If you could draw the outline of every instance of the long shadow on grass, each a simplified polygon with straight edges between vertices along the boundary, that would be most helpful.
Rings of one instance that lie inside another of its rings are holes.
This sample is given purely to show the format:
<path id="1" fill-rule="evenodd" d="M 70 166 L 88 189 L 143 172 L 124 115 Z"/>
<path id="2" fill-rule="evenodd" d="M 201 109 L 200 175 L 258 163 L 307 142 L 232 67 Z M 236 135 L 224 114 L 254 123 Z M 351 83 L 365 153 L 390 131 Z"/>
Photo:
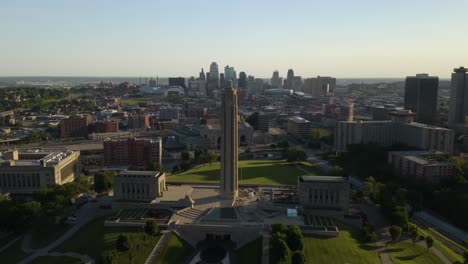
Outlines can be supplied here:
<path id="1" fill-rule="evenodd" d="M 400 256 L 395 258 L 403 261 L 415 260 L 414 259 L 422 255 L 424 254 L 422 253 L 417 254 L 408 256 Z"/>

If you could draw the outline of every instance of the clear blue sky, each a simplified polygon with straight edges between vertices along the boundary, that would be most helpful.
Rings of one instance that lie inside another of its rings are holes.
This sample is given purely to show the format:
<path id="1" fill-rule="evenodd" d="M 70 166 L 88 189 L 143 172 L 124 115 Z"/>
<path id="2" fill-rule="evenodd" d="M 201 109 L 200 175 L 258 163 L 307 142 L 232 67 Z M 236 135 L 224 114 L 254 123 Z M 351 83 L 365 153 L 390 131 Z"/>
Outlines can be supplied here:
<path id="1" fill-rule="evenodd" d="M 207 69 L 212 61 L 216 61 L 221 68 L 228 64 L 257 77 L 270 77 L 273 70 L 279 70 L 284 77 L 288 68 L 293 68 L 296 74 L 305 77 L 319 75 L 330 75 L 338 77 L 402 77 L 422 72 L 447 78 L 455 66 L 468 66 L 468 1 L 462 0 L 390 0 L 283 1 L 237 0 L 196 1 L 188 0 L 145 1 L 93 0 L 20 0 L 14 1 L 0 0 L 0 76 L 186 76 L 197 75 L 201 67 Z"/>

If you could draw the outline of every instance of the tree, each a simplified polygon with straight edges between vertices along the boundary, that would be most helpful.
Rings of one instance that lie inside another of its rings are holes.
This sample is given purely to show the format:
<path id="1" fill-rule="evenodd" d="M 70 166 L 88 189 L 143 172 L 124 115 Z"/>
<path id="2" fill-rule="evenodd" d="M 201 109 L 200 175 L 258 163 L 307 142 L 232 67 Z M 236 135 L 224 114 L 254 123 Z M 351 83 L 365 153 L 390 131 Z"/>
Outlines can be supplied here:
<path id="1" fill-rule="evenodd" d="M 391 215 L 392 223 L 395 225 L 397 225 L 404 229 L 406 229 L 408 225 L 408 215 L 405 207 L 399 206 L 397 206 L 393 208 Z"/>
<path id="2" fill-rule="evenodd" d="M 468 264 L 468 251 L 467 249 L 464 253 L 464 263 L 467 264 Z"/>
<path id="3" fill-rule="evenodd" d="M 271 229 L 272 227 L 272 232 L 273 234 L 277 233 L 281 233 L 285 234 L 288 230 L 287 226 L 282 222 L 277 222 L 273 224 L 272 223 Z"/>
<path id="4" fill-rule="evenodd" d="M 304 251 L 294 251 L 291 257 L 291 264 L 304 264 L 305 262 L 305 256 L 303 252 Z"/>
<path id="5" fill-rule="evenodd" d="M 394 225 L 390 227 L 389 230 L 390 233 L 393 241 L 395 242 L 399 240 L 401 236 L 402 232 L 402 228 L 400 226 Z"/>
<path id="6" fill-rule="evenodd" d="M 155 235 L 159 233 L 159 228 L 154 221 L 147 221 L 145 224 L 144 229 L 147 234 L 151 235 Z"/>
<path id="7" fill-rule="evenodd" d="M 410 233 L 410 238 L 412 239 L 413 243 L 416 243 L 418 239 L 418 234 L 417 230 L 411 230 Z"/>
<path id="8" fill-rule="evenodd" d="M 284 140 L 280 142 L 277 144 L 278 147 L 284 149 L 288 149 L 289 147 L 289 142 L 286 140 Z"/>
<path id="9" fill-rule="evenodd" d="M 373 242 L 376 240 L 376 236 L 377 237 L 373 227 L 369 225 L 366 225 L 361 228 L 361 232 L 362 238 L 364 242 Z"/>
<path id="10" fill-rule="evenodd" d="M 113 186 L 113 180 L 116 173 L 111 171 L 99 171 L 101 172 L 96 172 L 94 176 L 94 183 L 95 191 L 99 193 L 102 192 L 107 192 L 111 190 Z"/>
<path id="11" fill-rule="evenodd" d="M 303 236 L 300 228 L 296 225 L 291 225 L 287 233 L 287 244 L 291 251 L 302 251 L 304 247 Z"/>
<path id="12" fill-rule="evenodd" d="M 181 164 L 177 164 L 173 167 L 172 172 L 174 174 L 178 173 L 182 171 L 182 169 L 180 165 Z"/>
<path id="13" fill-rule="evenodd" d="M 288 150 L 287 155 L 287 161 L 290 162 L 297 162 L 306 161 L 307 159 L 307 154 L 302 150 L 298 148 L 292 148 Z"/>
<path id="14" fill-rule="evenodd" d="M 426 237 L 425 242 L 426 240 L 426 245 L 428 249 L 432 247 L 434 243 L 434 238 L 433 240 L 432 235 L 431 237 L 430 235 Z"/>
<path id="15" fill-rule="evenodd" d="M 405 188 L 400 187 L 400 188 L 397 189 L 395 193 L 395 198 L 398 205 L 404 205 L 406 201 L 408 193 L 408 190 Z"/>
<path id="16" fill-rule="evenodd" d="M 114 251 L 106 250 L 108 251 L 104 251 L 101 255 L 101 263 L 104 264 L 112 264 L 116 263 L 116 253 Z"/>
<path id="17" fill-rule="evenodd" d="M 336 165 L 332 167 L 329 173 L 331 177 L 332 176 L 341 176 L 345 173 L 344 172 L 343 168 L 337 165 Z"/>
<path id="18" fill-rule="evenodd" d="M 130 243 L 129 239 L 126 235 L 120 234 L 117 239 L 116 242 L 116 249 L 123 252 L 124 251 L 128 251 L 130 248 Z"/>
<path id="19" fill-rule="evenodd" d="M 290 258 L 290 251 L 288 247 L 286 242 L 282 239 L 281 239 L 276 236 L 272 236 L 271 240 L 270 241 L 270 259 L 271 263 L 278 264 L 287 264 Z"/>
<path id="20" fill-rule="evenodd" d="M 151 171 L 157 171 L 163 173 L 164 171 L 164 169 L 161 163 L 159 162 L 151 162 L 148 167 L 147 169 Z"/>
<path id="21" fill-rule="evenodd" d="M 181 156 L 182 160 L 187 161 L 190 159 L 190 153 L 186 151 L 183 151 L 181 154 Z"/>

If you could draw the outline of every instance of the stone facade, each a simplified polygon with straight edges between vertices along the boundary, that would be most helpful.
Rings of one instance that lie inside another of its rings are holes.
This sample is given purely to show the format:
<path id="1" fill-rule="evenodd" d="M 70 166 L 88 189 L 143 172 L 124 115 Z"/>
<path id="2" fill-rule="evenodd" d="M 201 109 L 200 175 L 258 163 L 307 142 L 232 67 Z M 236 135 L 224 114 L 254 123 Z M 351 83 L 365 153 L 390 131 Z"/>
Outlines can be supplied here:
<path id="1" fill-rule="evenodd" d="M 349 201 L 350 185 L 346 178 L 333 176 L 302 176 L 298 178 L 298 188 L 299 204 L 305 212 L 312 210 L 324 210 L 347 211 L 349 207 Z"/>
<path id="2" fill-rule="evenodd" d="M 167 190 L 166 185 L 165 173 L 163 173 L 152 171 L 130 171 L 126 170 L 119 173 L 114 179 L 114 198 L 118 201 L 135 201 L 148 202 L 153 200 L 158 197 L 163 195 L 163 192 Z"/>

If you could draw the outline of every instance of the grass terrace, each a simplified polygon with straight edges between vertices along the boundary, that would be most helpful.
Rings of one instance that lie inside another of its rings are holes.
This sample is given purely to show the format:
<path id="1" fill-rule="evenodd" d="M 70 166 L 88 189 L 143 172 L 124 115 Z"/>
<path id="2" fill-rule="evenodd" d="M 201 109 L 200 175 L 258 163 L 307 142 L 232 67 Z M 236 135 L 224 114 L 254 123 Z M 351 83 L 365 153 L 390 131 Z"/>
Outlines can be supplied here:
<path id="1" fill-rule="evenodd" d="M 125 252 L 117 252 L 117 256 L 116 263 L 129 263 L 132 256 L 133 258 L 133 263 L 144 263 L 152 250 L 160 238 L 160 235 L 156 236 L 151 236 L 147 234 L 139 227 L 105 227 L 104 224 L 105 217 L 103 218 L 99 218 L 81 228 L 75 235 L 53 250 L 60 252 L 75 252 L 88 255 L 97 261 L 99 260 L 102 253 L 107 250 L 115 250 L 115 246 L 117 238 L 121 233 L 128 236 L 131 242 L 131 247 L 129 251 Z"/>
<path id="2" fill-rule="evenodd" d="M 351 230 L 341 227 L 340 228 L 340 232 L 338 237 L 308 236 L 304 236 L 304 252 L 307 263 L 352 263 L 369 264 L 380 263 L 377 251 L 377 246 L 373 243 L 362 243 L 358 241 L 358 230 Z"/>
<path id="3" fill-rule="evenodd" d="M 390 257 L 394 264 L 436 264 L 443 263 L 435 254 L 423 247 L 418 245 L 411 242 L 399 242 L 397 243 L 391 243 L 387 245 L 387 249 L 389 253 Z"/>
<path id="4" fill-rule="evenodd" d="M 310 163 L 304 162 L 296 165 L 289 163 L 284 160 L 243 160 L 238 162 L 239 168 L 239 184 L 282 185 L 297 185 L 297 177 L 307 174 L 312 175 L 317 175 L 321 174 L 320 169 Z M 220 174 L 220 162 L 215 162 L 217 163 L 201 165 L 179 174 L 172 175 L 167 178 L 167 182 L 175 182 L 179 183 L 188 182 L 218 183 Z"/>
<path id="5" fill-rule="evenodd" d="M 192 253 L 193 248 L 182 239 L 178 236 L 171 232 L 168 239 L 167 243 L 161 251 L 160 255 L 155 264 L 165 264 L 184 263 L 187 259 Z"/>

